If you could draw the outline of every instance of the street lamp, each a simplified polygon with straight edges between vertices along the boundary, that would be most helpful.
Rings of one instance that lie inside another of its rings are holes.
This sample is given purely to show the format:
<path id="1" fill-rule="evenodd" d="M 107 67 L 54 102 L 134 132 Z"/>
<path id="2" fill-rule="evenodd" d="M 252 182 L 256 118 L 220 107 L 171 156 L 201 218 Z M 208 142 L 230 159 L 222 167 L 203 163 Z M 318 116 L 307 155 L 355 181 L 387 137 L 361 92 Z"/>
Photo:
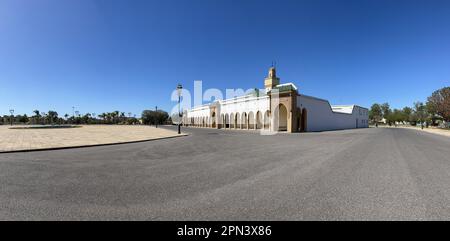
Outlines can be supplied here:
<path id="1" fill-rule="evenodd" d="M 180 84 L 179 83 L 177 87 L 178 101 L 178 113 L 179 117 L 178 124 L 178 134 L 181 134 L 181 120 L 182 114 L 180 110 L 180 104 L 182 93 L 182 85 Z"/>
<path id="2" fill-rule="evenodd" d="M 13 124 L 14 110 L 15 109 L 11 109 L 9 110 L 11 114 L 10 119 L 11 127 Z"/>

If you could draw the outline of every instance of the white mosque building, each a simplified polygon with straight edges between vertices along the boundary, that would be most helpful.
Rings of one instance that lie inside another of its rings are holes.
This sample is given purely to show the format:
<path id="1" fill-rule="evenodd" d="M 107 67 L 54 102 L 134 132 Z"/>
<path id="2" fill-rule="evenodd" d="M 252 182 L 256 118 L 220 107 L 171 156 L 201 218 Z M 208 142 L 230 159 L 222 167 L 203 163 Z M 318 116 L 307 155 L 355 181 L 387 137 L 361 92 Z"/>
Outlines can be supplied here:
<path id="1" fill-rule="evenodd" d="M 309 132 L 335 130 L 358 128 L 368 128 L 368 109 L 357 105 L 330 105 L 327 100 L 301 94 L 293 83 L 280 84 L 280 80 L 276 75 L 276 69 L 271 66 L 269 73 L 264 82 L 265 90 L 260 90 L 256 89 L 253 93 L 231 99 L 221 100 L 217 100 L 211 103 L 196 107 L 184 112 L 182 122 L 184 126 L 188 126 L 223 129 L 264 129 L 274 131 L 301 132 Z"/>

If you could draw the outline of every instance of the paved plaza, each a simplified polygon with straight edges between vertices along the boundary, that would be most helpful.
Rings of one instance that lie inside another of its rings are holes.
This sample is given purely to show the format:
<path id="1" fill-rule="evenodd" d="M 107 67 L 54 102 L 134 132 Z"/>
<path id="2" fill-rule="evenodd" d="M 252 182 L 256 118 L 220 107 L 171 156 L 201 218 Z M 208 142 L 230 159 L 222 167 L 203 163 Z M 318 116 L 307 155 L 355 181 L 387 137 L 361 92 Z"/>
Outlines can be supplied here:
<path id="1" fill-rule="evenodd" d="M 61 148 L 76 146 L 83 146 L 130 142 L 148 140 L 179 136 L 176 132 L 171 130 L 147 126 L 111 125 L 85 125 L 75 128 L 36 129 L 10 129 L 10 126 L 0 126 L 0 134 L 1 138 L 0 145 L 0 152 L 36 149 Z"/>
<path id="2" fill-rule="evenodd" d="M 421 131 L 403 128 L 374 128 L 312 133 L 281 134 L 273 136 L 261 136 L 255 131 L 241 131 L 192 128 L 183 128 L 189 136 L 129 144 L 48 151 L 0 154 L 0 220 L 446 220 L 450 219 L 450 138 Z"/>

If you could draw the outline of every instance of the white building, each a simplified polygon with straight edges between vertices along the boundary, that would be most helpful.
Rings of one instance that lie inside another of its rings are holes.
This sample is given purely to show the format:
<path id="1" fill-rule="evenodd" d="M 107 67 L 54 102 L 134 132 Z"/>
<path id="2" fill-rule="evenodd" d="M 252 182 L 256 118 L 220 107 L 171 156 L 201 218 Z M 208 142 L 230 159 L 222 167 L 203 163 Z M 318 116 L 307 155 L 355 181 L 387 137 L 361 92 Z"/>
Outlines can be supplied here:
<path id="1" fill-rule="evenodd" d="M 359 128 L 368 128 L 368 109 L 355 105 L 339 105 L 331 106 L 327 100 L 304 95 L 300 93 L 295 85 L 291 83 L 280 84 L 274 66 L 269 71 L 268 77 L 265 78 L 265 90 L 260 90 L 256 89 L 253 93 L 239 97 L 225 100 L 218 100 L 212 103 L 193 108 L 184 112 L 182 121 L 185 126 L 207 127 L 211 128 L 236 129 L 262 129 L 292 132 L 320 131 Z"/>

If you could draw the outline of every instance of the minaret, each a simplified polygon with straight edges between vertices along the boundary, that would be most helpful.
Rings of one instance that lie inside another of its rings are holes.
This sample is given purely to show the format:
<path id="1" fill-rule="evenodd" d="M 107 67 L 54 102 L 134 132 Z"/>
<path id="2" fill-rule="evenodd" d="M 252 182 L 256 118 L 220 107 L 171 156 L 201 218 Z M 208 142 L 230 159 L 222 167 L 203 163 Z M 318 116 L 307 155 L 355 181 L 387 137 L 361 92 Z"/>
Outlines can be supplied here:
<path id="1" fill-rule="evenodd" d="M 280 83 L 280 79 L 276 77 L 276 71 L 275 67 L 272 66 L 269 70 L 268 75 L 265 79 L 264 83 L 266 91 L 268 91 L 272 89 L 274 87 Z"/>

